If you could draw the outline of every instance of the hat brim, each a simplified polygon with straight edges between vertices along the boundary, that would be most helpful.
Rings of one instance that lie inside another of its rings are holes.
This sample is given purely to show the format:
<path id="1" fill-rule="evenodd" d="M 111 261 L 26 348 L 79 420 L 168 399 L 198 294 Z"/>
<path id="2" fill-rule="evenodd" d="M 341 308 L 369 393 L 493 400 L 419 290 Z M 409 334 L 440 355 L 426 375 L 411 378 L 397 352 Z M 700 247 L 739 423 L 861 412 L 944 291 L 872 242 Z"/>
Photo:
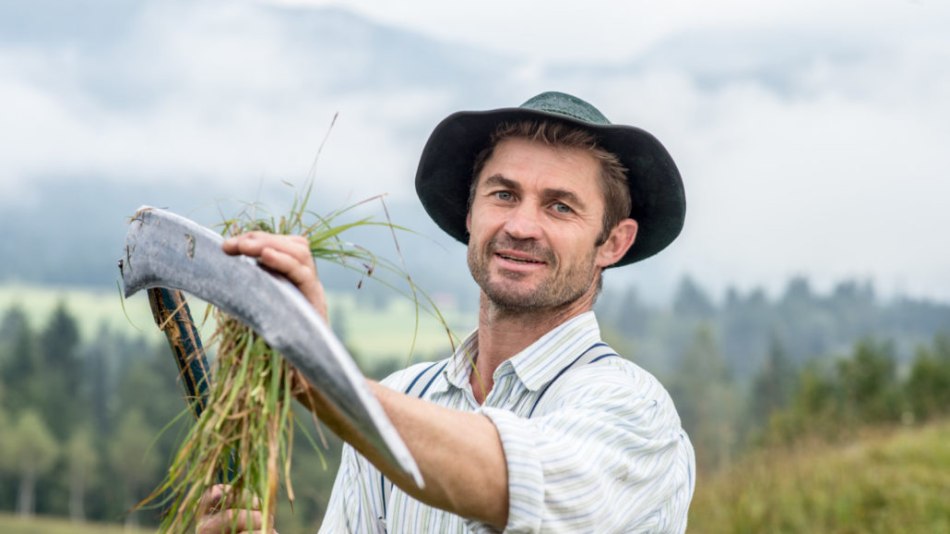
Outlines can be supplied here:
<path id="1" fill-rule="evenodd" d="M 681 232 L 685 216 L 685 195 L 680 174 L 667 150 L 653 135 L 639 128 L 622 125 L 595 125 L 558 114 L 522 108 L 504 108 L 487 111 L 463 111 L 452 114 L 436 126 L 423 150 L 416 176 L 416 190 L 425 210 L 441 229 L 464 244 L 468 242 L 466 223 L 469 193 L 475 158 L 488 144 L 492 133 L 502 122 L 537 121 L 541 120 L 562 122 L 588 131 L 595 135 L 601 147 L 617 156 L 627 171 L 632 203 L 631 217 L 638 222 L 638 233 L 634 244 L 613 267 L 634 263 L 654 255 L 672 242 Z"/>

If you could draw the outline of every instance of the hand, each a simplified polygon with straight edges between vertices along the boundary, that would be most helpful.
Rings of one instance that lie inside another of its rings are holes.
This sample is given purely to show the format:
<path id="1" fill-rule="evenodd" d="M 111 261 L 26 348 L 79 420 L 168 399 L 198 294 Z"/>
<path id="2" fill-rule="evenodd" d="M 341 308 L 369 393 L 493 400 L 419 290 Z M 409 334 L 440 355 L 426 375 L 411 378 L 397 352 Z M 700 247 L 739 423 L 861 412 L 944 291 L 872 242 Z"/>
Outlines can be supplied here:
<path id="1" fill-rule="evenodd" d="M 297 236 L 274 234 L 258 231 L 253 231 L 226 239 L 222 246 L 224 252 L 231 255 L 241 254 L 256 258 L 261 265 L 270 270 L 287 278 L 296 286 L 324 320 L 329 323 L 324 289 L 319 279 L 309 246 L 309 242 L 304 236 Z M 293 392 L 295 397 L 312 411 L 316 410 L 318 396 L 299 372 L 295 372 L 290 375 L 294 383 Z"/>
<path id="2" fill-rule="evenodd" d="M 231 495 L 231 486 L 220 484 L 209 489 L 200 499 L 196 529 L 196 534 L 222 534 L 235 532 L 241 534 L 263 532 L 264 524 L 262 514 L 259 510 L 259 501 L 253 497 L 250 510 L 242 508 L 230 508 L 238 504 L 243 504 L 244 499 L 238 499 Z M 275 530 L 271 529 L 270 534 L 278 534 Z"/>
<path id="3" fill-rule="evenodd" d="M 224 252 L 231 255 L 241 254 L 256 258 L 260 264 L 270 270 L 287 278 L 296 286 L 324 320 L 328 322 L 328 316 L 324 289 L 318 277 L 316 267 L 309 246 L 309 241 L 303 236 L 280 235 L 257 231 L 253 231 L 224 240 L 222 247 Z"/>

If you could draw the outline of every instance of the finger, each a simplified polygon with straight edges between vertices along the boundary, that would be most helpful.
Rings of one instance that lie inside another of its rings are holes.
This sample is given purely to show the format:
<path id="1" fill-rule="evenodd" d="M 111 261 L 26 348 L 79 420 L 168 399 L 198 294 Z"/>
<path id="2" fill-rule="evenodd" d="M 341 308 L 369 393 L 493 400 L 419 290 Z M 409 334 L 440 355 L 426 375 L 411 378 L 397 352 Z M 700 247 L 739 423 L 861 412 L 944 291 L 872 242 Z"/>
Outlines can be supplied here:
<path id="1" fill-rule="evenodd" d="M 211 487 L 203 494 L 199 500 L 198 511 L 198 515 L 201 516 L 213 511 L 220 509 L 220 505 L 224 496 L 230 491 L 230 486 L 222 484 L 218 484 Z"/>
<path id="2" fill-rule="evenodd" d="M 226 253 L 234 255 L 241 254 L 253 257 L 259 257 L 262 251 L 267 248 L 273 248 L 292 255 L 301 262 L 312 258 L 308 239 L 302 236 L 280 235 L 257 231 L 253 231 L 226 239 L 222 244 L 222 248 Z"/>
<path id="3" fill-rule="evenodd" d="M 231 254 L 242 254 L 257 257 L 262 249 L 269 241 L 267 233 L 257 231 L 253 231 L 229 238 L 221 245 L 224 251 Z"/>
<path id="4" fill-rule="evenodd" d="M 325 321 L 328 321 L 328 316 L 324 288 L 317 275 L 316 265 L 309 253 L 304 260 L 279 250 L 267 248 L 262 251 L 259 262 L 264 266 L 272 271 L 283 275 L 295 285 L 313 306 Z"/>
<path id="5" fill-rule="evenodd" d="M 228 533 L 232 532 L 253 531 L 257 531 L 262 529 L 264 525 L 262 512 L 255 510 L 241 510 L 229 509 L 218 513 L 202 517 L 199 521 L 196 530 L 198 534 Z"/>
<path id="6" fill-rule="evenodd" d="M 247 489 L 243 489 L 240 493 L 235 492 L 232 486 L 225 484 L 217 484 L 208 489 L 200 498 L 198 506 L 198 515 L 211 515 L 225 508 L 242 507 L 256 510 L 260 508 L 260 501 L 258 497 Z"/>
<path id="7" fill-rule="evenodd" d="M 309 241 L 306 237 L 272 234 L 255 231 L 230 238 L 223 243 L 222 248 L 228 254 L 241 254 L 257 258 L 262 266 L 287 278 L 296 286 L 324 320 L 328 322 L 328 316 L 323 286 L 317 275 L 317 271 L 310 248 Z"/>
<path id="8" fill-rule="evenodd" d="M 222 247 L 226 253 L 233 254 L 240 254 L 257 255 L 251 253 L 255 252 L 255 248 L 259 249 L 263 244 L 260 238 L 264 237 L 264 232 L 253 231 L 227 238 L 222 244 Z"/>
<path id="9" fill-rule="evenodd" d="M 309 241 L 302 236 L 290 235 L 284 235 L 264 234 L 253 239 L 257 243 L 262 243 L 263 247 L 262 251 L 269 248 L 277 250 L 290 256 L 302 264 L 313 264 L 313 257 L 309 245 Z"/>
<path id="10" fill-rule="evenodd" d="M 315 297 L 317 280 L 314 264 L 312 259 L 302 262 L 288 253 L 271 248 L 264 248 L 258 262 L 271 271 L 285 277 L 295 285 L 310 300 Z"/>
<path id="11" fill-rule="evenodd" d="M 283 275 L 296 285 L 299 286 L 309 285 L 315 283 L 316 275 L 313 259 L 309 257 L 303 260 L 284 250 L 269 247 L 263 249 L 259 258 L 259 262 L 272 271 Z"/>

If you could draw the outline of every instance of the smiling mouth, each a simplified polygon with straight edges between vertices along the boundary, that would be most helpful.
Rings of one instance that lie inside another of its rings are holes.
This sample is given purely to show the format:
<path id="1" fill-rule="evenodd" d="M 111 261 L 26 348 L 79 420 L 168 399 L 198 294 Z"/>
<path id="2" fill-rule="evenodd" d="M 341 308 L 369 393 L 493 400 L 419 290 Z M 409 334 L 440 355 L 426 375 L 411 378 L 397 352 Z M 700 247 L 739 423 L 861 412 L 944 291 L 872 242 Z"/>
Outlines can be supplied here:
<path id="1" fill-rule="evenodd" d="M 508 261 L 525 264 L 544 264 L 545 262 L 528 258 L 524 258 L 511 256 L 499 253 L 496 253 L 497 256 Z"/>

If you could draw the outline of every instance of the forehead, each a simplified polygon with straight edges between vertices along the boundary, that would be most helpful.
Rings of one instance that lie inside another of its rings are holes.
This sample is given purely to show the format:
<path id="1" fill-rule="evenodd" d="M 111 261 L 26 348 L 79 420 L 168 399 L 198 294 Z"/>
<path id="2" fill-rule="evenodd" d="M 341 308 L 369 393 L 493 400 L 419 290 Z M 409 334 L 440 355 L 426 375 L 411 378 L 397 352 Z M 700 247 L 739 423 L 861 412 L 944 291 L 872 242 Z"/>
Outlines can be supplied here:
<path id="1" fill-rule="evenodd" d="M 585 192 L 600 193 L 600 163 L 590 151 L 580 148 L 551 146 L 540 141 L 518 138 L 501 140 L 495 147 L 490 158 L 486 162 L 478 177 L 480 185 L 486 177 L 498 175 L 525 185 L 540 185 L 574 190 L 579 193 Z"/>

